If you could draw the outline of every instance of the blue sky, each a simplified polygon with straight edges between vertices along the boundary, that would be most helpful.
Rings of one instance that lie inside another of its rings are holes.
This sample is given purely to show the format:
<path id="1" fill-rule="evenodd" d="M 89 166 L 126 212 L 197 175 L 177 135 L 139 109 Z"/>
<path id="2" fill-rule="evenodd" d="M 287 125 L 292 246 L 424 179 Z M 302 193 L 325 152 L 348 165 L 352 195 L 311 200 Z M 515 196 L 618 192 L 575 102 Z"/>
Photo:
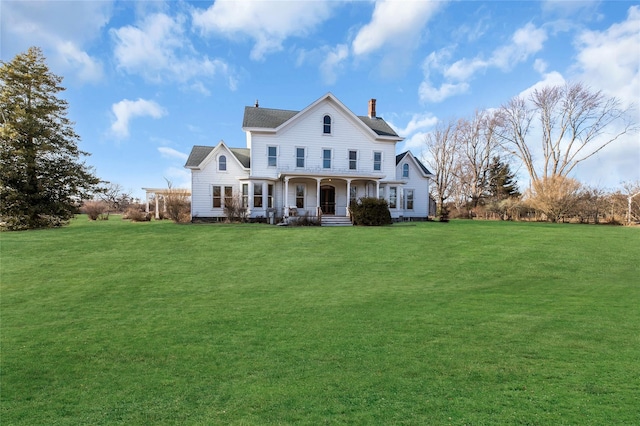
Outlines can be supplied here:
<path id="1" fill-rule="evenodd" d="M 64 77 L 64 97 L 70 103 L 69 115 L 82 139 L 80 148 L 93 154 L 86 159 L 100 178 L 117 183 L 137 197 L 144 197 L 142 187 L 166 187 L 166 178 L 176 186 L 189 187 L 189 172 L 182 167 L 193 145 L 215 145 L 221 138 L 231 147 L 245 147 L 245 138 L 241 128 L 244 107 L 258 102 L 263 107 L 300 110 L 330 91 L 357 115 L 366 115 L 369 98 L 377 98 L 377 114 L 387 120 L 405 140 L 398 147 L 399 152 L 410 148 L 419 157 L 423 154 L 424 137 L 438 120 L 471 116 L 476 109 L 494 108 L 541 85 L 579 81 L 618 99 L 626 106 L 635 105 L 632 113 L 638 120 L 640 96 L 640 7 L 637 2 L 619 1 L 249 1 L 24 1 L 0 0 L 1 60 L 8 61 L 31 46 L 41 46 L 51 71 Z M 636 134 L 625 137 L 582 164 L 573 176 L 588 184 L 610 189 L 619 187 L 622 181 L 640 180 L 640 137 Z"/>

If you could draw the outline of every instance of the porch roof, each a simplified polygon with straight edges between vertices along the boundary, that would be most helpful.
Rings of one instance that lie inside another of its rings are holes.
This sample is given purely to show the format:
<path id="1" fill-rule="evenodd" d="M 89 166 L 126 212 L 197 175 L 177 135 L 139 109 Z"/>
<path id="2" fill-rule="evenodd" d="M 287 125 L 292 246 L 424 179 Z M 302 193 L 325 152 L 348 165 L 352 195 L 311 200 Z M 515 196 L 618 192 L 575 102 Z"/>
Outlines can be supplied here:
<path id="1" fill-rule="evenodd" d="M 373 174 L 369 174 L 345 171 L 338 171 L 332 172 L 307 170 L 309 171 L 281 171 L 278 175 L 279 178 L 307 178 L 334 179 L 356 180 L 360 179 L 373 180 L 379 180 L 384 179 L 387 175 Z"/>

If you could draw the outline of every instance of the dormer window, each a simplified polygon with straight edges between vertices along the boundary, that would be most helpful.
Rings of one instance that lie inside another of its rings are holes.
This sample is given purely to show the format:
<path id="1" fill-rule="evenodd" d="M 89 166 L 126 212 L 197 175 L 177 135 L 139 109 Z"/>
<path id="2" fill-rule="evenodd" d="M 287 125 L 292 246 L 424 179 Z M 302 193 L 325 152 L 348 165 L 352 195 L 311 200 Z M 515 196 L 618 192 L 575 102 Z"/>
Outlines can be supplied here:
<path id="1" fill-rule="evenodd" d="M 408 178 L 409 176 L 409 164 L 405 163 L 404 165 L 403 163 L 402 173 L 402 177 L 404 178 Z"/>
<path id="2" fill-rule="evenodd" d="M 226 157 L 225 155 L 221 155 L 220 157 L 219 155 L 219 171 L 226 171 L 227 169 Z"/>
<path id="3" fill-rule="evenodd" d="M 325 115 L 323 119 L 323 134 L 331 134 L 331 129 L 332 121 L 330 116 L 329 115 Z"/>

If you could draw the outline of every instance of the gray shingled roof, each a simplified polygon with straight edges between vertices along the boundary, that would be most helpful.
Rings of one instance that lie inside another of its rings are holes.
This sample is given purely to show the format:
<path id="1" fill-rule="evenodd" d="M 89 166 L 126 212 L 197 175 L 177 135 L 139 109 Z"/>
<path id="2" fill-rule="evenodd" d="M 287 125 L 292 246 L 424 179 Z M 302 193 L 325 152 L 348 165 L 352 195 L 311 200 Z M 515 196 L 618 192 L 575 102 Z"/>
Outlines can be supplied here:
<path id="1" fill-rule="evenodd" d="M 285 110 L 246 106 L 243 121 L 243 128 L 265 128 L 274 129 L 281 125 L 295 116 L 300 111 Z M 387 136 L 398 137 L 397 133 L 381 118 L 371 118 L 367 116 L 359 116 L 358 118 L 366 125 L 374 131 L 378 136 Z"/>
<path id="2" fill-rule="evenodd" d="M 417 163 L 424 173 L 428 175 L 432 175 L 432 173 L 425 167 L 421 161 L 414 156 L 413 157 Z M 409 152 L 410 151 L 406 151 L 396 156 L 396 165 L 398 165 L 402 160 Z"/>
<path id="3" fill-rule="evenodd" d="M 185 168 L 198 167 L 211 152 L 216 147 L 210 146 L 201 146 L 197 145 L 193 147 L 185 165 Z M 247 148 L 229 148 L 232 153 L 244 168 L 250 168 L 250 150 Z"/>

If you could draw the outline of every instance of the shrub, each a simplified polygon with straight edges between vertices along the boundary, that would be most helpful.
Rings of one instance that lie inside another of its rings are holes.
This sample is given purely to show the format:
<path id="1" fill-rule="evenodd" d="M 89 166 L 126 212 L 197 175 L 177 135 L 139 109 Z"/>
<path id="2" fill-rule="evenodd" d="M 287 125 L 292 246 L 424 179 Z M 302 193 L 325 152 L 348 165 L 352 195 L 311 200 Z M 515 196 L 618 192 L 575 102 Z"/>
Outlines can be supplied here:
<path id="1" fill-rule="evenodd" d="M 316 216 L 310 216 L 309 212 L 306 212 L 304 216 L 295 217 L 290 219 L 289 224 L 292 226 L 320 226 L 320 222 Z"/>
<path id="2" fill-rule="evenodd" d="M 238 195 L 231 197 L 225 197 L 224 207 L 224 211 L 226 218 L 226 222 L 245 222 L 247 218 L 247 208 L 243 206 L 242 197 Z"/>
<path id="3" fill-rule="evenodd" d="M 123 219 L 127 219 L 136 222 L 142 222 L 151 220 L 151 214 L 146 212 L 138 206 L 138 207 L 133 206 L 128 209 L 123 216 Z"/>
<path id="4" fill-rule="evenodd" d="M 391 216 L 387 202 L 385 200 L 372 197 L 365 197 L 353 202 L 352 202 L 349 208 L 352 221 L 354 225 L 375 226 L 388 225 L 392 223 Z"/>
<path id="5" fill-rule="evenodd" d="M 80 212 L 86 213 L 90 220 L 96 220 L 102 216 L 107 210 L 107 205 L 104 201 L 94 200 L 90 200 L 84 202 Z"/>

